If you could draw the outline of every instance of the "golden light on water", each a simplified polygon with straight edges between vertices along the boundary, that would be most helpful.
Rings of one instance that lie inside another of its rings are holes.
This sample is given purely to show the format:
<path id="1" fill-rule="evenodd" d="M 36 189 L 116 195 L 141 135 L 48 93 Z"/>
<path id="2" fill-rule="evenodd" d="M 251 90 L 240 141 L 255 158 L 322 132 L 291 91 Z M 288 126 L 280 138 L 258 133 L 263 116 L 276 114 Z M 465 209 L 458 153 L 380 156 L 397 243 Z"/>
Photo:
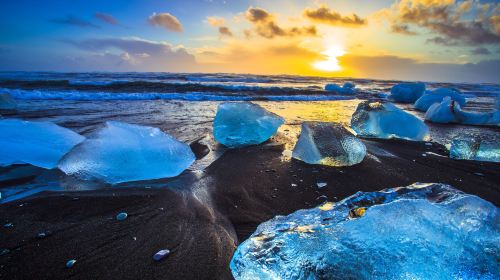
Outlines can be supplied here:
<path id="1" fill-rule="evenodd" d="M 326 71 L 330 72 L 339 71 L 341 70 L 341 66 L 339 64 L 338 57 L 342 56 L 342 55 L 346 54 L 346 52 L 342 47 L 338 46 L 331 46 L 325 51 L 321 53 L 325 56 L 326 60 L 314 62 L 312 65 L 315 68 L 322 71 Z"/>

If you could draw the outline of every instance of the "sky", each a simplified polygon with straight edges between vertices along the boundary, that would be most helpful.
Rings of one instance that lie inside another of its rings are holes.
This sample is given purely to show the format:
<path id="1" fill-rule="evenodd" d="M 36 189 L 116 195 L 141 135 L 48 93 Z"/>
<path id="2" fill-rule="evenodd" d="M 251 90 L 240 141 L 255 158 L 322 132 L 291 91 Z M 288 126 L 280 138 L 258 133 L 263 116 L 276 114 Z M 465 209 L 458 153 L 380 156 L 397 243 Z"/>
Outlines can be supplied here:
<path id="1" fill-rule="evenodd" d="M 487 82 L 500 83 L 500 1 L 472 0 L 342 0 L 338 1 L 260 0 L 247 1 L 225 0 L 34 0 L 18 0 L 3 2 L 0 14 L 0 71 L 49 71 L 80 72 L 84 71 L 205 72 L 308 75 L 316 76 L 459 82 Z"/>

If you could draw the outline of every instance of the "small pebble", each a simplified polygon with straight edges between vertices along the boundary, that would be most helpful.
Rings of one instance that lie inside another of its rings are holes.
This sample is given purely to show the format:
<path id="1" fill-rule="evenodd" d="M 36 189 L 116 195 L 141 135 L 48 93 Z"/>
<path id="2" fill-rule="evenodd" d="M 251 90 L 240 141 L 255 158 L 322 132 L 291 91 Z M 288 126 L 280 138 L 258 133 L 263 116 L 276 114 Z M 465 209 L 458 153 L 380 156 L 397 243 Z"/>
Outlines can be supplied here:
<path id="1" fill-rule="evenodd" d="M 40 232 L 42 233 L 38 233 L 37 236 L 37 237 L 41 239 L 42 238 L 44 238 L 48 235 L 44 232 Z"/>
<path id="2" fill-rule="evenodd" d="M 67 268 L 71 268 L 76 262 L 76 260 L 74 259 L 67 261 L 66 266 Z"/>
<path id="3" fill-rule="evenodd" d="M 318 188 L 322 188 L 328 185 L 327 184 L 326 182 L 319 182 L 317 183 L 316 184 Z"/>
<path id="4" fill-rule="evenodd" d="M 12 228 L 13 226 L 13 224 L 11 223 L 8 223 L 4 224 L 4 227 L 7 228 Z"/>
<path id="5" fill-rule="evenodd" d="M 119 221 L 125 220 L 127 218 L 128 214 L 124 212 L 122 212 L 120 213 L 116 216 L 116 219 Z"/>
<path id="6" fill-rule="evenodd" d="M 136 241 L 138 239 L 135 237 L 133 237 L 133 240 Z"/>
<path id="7" fill-rule="evenodd" d="M 484 176 L 484 174 L 477 172 L 473 174 L 476 174 L 474 175 L 480 176 Z"/>
<path id="8" fill-rule="evenodd" d="M 296 187 L 298 185 L 293 183 L 291 185 L 292 187 Z"/>
<path id="9" fill-rule="evenodd" d="M 153 258 L 155 261 L 159 261 L 162 260 L 162 259 L 170 254 L 170 250 L 166 249 L 165 249 L 158 251 L 153 257 Z"/>
<path id="10" fill-rule="evenodd" d="M 424 153 L 424 154 L 421 155 L 424 157 L 426 157 L 428 155 Z"/>

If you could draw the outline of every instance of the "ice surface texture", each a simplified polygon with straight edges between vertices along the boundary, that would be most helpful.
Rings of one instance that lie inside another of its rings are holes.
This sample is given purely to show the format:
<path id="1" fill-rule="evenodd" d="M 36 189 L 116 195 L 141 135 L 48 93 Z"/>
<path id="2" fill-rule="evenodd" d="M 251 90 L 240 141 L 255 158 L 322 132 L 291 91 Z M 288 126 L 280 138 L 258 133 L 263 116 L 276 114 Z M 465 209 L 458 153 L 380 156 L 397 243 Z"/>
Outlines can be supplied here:
<path id="1" fill-rule="evenodd" d="M 108 121 L 106 126 L 96 132 L 82 144 L 76 147 L 61 160 L 59 168 L 69 175 L 75 175 L 83 179 L 98 179 L 113 184 L 123 182 L 156 179 L 177 176 L 194 162 L 195 156 L 189 146 L 179 141 L 157 128 L 136 125 L 118 122 Z"/>
<path id="2" fill-rule="evenodd" d="M 319 164 L 333 166 L 349 166 L 360 163 L 366 154 L 366 146 L 350 132 L 340 124 L 336 123 L 322 122 L 303 122 L 300 136 L 291 155 L 295 158 L 310 164 Z"/>
<path id="3" fill-rule="evenodd" d="M 226 102 L 219 105 L 213 124 L 213 133 L 216 140 L 220 143 L 231 148 L 235 148 L 259 144 L 267 140 L 276 133 L 277 129 L 284 123 L 284 119 L 279 116 L 268 111 L 258 105 L 248 102 Z"/>
<path id="4" fill-rule="evenodd" d="M 466 138 L 462 138 L 454 139 L 451 144 L 450 153 L 450 157 L 456 159 L 499 162 L 500 162 L 500 142 L 492 140 L 488 141 L 479 139 L 477 138 L 470 137 Z"/>
<path id="5" fill-rule="evenodd" d="M 455 89 L 445 88 L 439 88 L 433 91 L 427 91 L 414 103 L 414 108 L 420 111 L 427 111 L 430 106 L 435 103 L 441 103 L 444 98 L 448 96 L 453 100 L 459 103 L 461 106 L 465 105 L 466 101 L 465 97 L 462 96 L 459 91 Z"/>
<path id="6" fill-rule="evenodd" d="M 298 211 L 287 216 L 278 216 L 260 225 L 250 238 L 240 244 L 233 256 L 230 266 L 233 276 L 238 279 L 499 279 L 500 273 L 497 260 L 500 256 L 500 218 L 494 205 L 478 197 L 463 193 L 443 184 L 414 184 L 407 187 L 391 189 L 370 193 L 359 192 L 335 204 L 328 202 L 316 208 Z"/>
<path id="7" fill-rule="evenodd" d="M 391 89 L 391 93 L 389 97 L 393 100 L 397 102 L 406 103 L 413 103 L 423 95 L 425 91 L 426 87 L 424 83 L 399 83 L 401 84 L 394 85 Z"/>
<path id="8" fill-rule="evenodd" d="M 342 94 L 354 94 L 355 92 L 355 85 L 351 83 L 347 82 L 342 86 L 342 87 L 336 84 L 328 84 L 325 86 L 325 90 L 328 91 L 337 93 Z"/>
<path id="9" fill-rule="evenodd" d="M 413 115 L 402 110 L 390 103 L 384 103 L 364 101 L 359 104 L 351 119 L 351 127 L 359 135 L 357 136 L 380 138 L 399 138 L 418 141 L 427 140 L 429 137 L 429 129 L 423 122 Z"/>
<path id="10" fill-rule="evenodd" d="M 457 123 L 475 125 L 491 125 L 500 126 L 500 111 L 496 109 L 492 111 L 488 112 L 473 112 L 463 111 L 460 106 L 458 102 L 456 102 L 449 97 L 445 97 L 441 103 L 434 103 L 428 110 L 425 115 L 425 119 L 428 121 L 440 123 Z"/>
<path id="11" fill-rule="evenodd" d="M 60 159 L 76 145 L 84 140 L 84 137 L 68 129 L 62 127 L 50 122 L 37 122 L 25 121 L 17 119 L 0 119 L 0 166 L 6 166 L 14 164 L 29 164 L 48 169 L 56 167 Z"/>
<path id="12" fill-rule="evenodd" d="M 9 93 L 0 93 L 0 109 L 5 109 L 5 110 L 10 109 L 14 109 L 18 106 L 17 105 L 15 101 L 11 96 Z"/>

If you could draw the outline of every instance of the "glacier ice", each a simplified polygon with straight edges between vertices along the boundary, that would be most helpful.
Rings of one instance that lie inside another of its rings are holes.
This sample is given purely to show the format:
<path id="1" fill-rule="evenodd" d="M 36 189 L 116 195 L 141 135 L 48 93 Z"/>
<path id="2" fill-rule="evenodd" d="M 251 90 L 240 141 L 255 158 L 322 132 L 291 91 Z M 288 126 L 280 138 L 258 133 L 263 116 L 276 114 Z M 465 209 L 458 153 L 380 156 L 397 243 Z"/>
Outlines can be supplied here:
<path id="1" fill-rule="evenodd" d="M 462 96 L 458 90 L 450 88 L 439 88 L 433 91 L 427 91 L 415 102 L 414 107 L 416 109 L 424 112 L 427 111 L 430 106 L 435 103 L 441 103 L 444 98 L 448 96 L 453 100 L 462 106 L 465 105 L 466 101 L 465 97 Z"/>
<path id="2" fill-rule="evenodd" d="M 83 141 L 85 138 L 69 129 L 57 125 L 51 122 L 39 122 L 25 121 L 17 119 L 0 119 L 0 166 L 6 166 L 14 164 L 29 164 L 43 168 L 50 169 L 55 168 L 60 159 L 76 145 Z"/>
<path id="3" fill-rule="evenodd" d="M 429 139 L 429 129 L 423 122 L 413 115 L 398 108 L 393 103 L 385 103 L 364 101 L 359 104 L 351 119 L 351 128 L 360 136 L 378 138 L 400 138 L 410 140 L 422 141 Z"/>
<path id="4" fill-rule="evenodd" d="M 258 226 L 257 230 L 245 241 L 239 245 L 229 265 L 236 280 L 249 279 L 499 279 L 500 273 L 498 262 L 500 255 L 500 217 L 494 205 L 478 197 L 461 192 L 447 185 L 434 183 L 428 184 L 417 183 L 407 187 L 388 189 L 370 193 L 359 192 L 337 203 L 327 202 L 316 208 L 300 210 L 287 216 L 278 216 Z"/>
<path id="5" fill-rule="evenodd" d="M 394 85 L 391 89 L 391 93 L 389 97 L 393 100 L 397 102 L 406 103 L 413 103 L 423 95 L 425 91 L 426 87 L 424 83 L 402 83 Z"/>
<path id="6" fill-rule="evenodd" d="M 284 119 L 277 115 L 268 111 L 256 104 L 248 102 L 226 102 L 219 105 L 213 124 L 213 133 L 216 140 L 220 143 L 228 147 L 233 148 L 259 144 L 267 140 L 276 133 L 278 128 L 284 123 Z"/>
<path id="7" fill-rule="evenodd" d="M 325 86 L 325 90 L 328 91 L 337 93 L 342 94 L 354 94 L 355 92 L 355 86 L 353 83 L 347 82 L 345 83 L 344 83 L 342 87 L 336 84 L 328 84 Z"/>
<path id="8" fill-rule="evenodd" d="M 433 122 L 442 123 L 456 123 L 474 125 L 491 125 L 500 126 L 500 111 L 496 109 L 488 112 L 474 112 L 466 111 L 462 110 L 459 103 L 454 101 L 449 97 L 445 97 L 441 103 L 434 103 L 427 111 L 425 115 L 425 120 Z"/>
<path id="9" fill-rule="evenodd" d="M 16 102 L 9 93 L 0 93 L 0 109 L 8 110 L 11 109 L 15 109 L 17 106 Z"/>
<path id="10" fill-rule="evenodd" d="M 477 137 L 463 137 L 452 140 L 450 151 L 450 158 L 468 160 L 470 160 L 500 162 L 500 142 L 497 140 L 482 140 Z"/>
<path id="11" fill-rule="evenodd" d="M 301 133 L 293 151 L 292 157 L 310 164 L 319 164 L 331 166 L 350 166 L 360 163 L 366 155 L 366 148 L 364 144 L 350 132 L 339 123 L 319 122 L 303 122 Z"/>
<path id="12" fill-rule="evenodd" d="M 58 167 L 68 175 L 74 175 L 83 179 L 98 179 L 113 184 L 132 181 L 149 180 L 176 176 L 180 174 L 194 162 L 195 156 L 188 145 L 163 132 L 157 128 L 112 121 L 108 121 L 104 127 L 97 131 L 81 144 L 76 147 L 61 160 Z"/>

